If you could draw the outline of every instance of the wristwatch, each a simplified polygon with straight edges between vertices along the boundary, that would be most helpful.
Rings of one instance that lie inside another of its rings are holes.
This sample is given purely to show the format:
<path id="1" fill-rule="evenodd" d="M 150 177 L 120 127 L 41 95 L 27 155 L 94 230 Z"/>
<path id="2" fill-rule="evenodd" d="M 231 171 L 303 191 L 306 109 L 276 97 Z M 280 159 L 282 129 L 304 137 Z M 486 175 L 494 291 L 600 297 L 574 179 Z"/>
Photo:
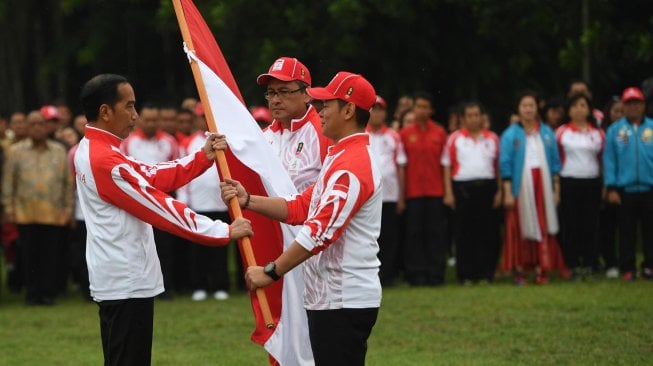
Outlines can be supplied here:
<path id="1" fill-rule="evenodd" d="M 275 281 L 279 280 L 281 277 L 276 272 L 276 265 L 274 261 L 273 261 L 266 264 L 263 269 L 265 274 L 267 275 Z"/>

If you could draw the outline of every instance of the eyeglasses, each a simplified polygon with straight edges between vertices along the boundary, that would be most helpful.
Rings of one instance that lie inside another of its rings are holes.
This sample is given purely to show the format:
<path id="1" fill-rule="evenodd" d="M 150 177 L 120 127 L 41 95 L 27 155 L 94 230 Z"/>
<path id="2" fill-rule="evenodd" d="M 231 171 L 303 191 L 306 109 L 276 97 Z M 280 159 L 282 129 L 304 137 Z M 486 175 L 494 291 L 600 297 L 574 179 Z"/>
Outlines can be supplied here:
<path id="1" fill-rule="evenodd" d="M 296 93 L 305 89 L 305 88 L 301 87 L 295 90 L 278 90 L 280 91 L 269 90 L 264 93 L 264 96 L 266 100 L 270 100 L 274 97 L 278 95 L 280 99 L 286 99 L 292 94 Z"/>

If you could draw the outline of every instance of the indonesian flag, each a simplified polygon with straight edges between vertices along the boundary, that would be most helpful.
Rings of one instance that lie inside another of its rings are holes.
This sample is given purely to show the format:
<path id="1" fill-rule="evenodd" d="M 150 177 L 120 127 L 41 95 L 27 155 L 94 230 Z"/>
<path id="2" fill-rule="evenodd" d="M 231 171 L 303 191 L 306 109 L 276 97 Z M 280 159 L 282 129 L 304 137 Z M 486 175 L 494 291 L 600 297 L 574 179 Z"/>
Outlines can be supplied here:
<path id="1" fill-rule="evenodd" d="M 198 62 L 202 82 L 206 89 L 207 100 L 201 97 L 202 104 L 209 104 L 218 131 L 226 135 L 230 148 L 226 155 L 232 177 L 242 183 L 250 193 L 265 196 L 289 196 L 297 193 L 292 181 L 247 109 L 226 61 L 210 30 L 191 0 L 179 0 L 183 14 L 177 14 L 181 24 L 183 17 L 187 25 L 194 51 L 184 47 L 190 62 Z M 266 328 L 256 296 L 251 292 L 251 299 L 256 321 L 256 327 L 251 337 L 253 341 L 264 346 L 268 353 L 282 365 L 313 365 L 306 315 L 303 305 L 303 272 L 301 266 L 286 274 L 283 278 L 264 289 L 275 324 L 273 329 Z M 277 258 L 293 241 L 299 229 L 266 218 L 245 209 L 243 215 L 251 221 L 255 233 L 251 241 L 257 264 L 262 265 Z"/>

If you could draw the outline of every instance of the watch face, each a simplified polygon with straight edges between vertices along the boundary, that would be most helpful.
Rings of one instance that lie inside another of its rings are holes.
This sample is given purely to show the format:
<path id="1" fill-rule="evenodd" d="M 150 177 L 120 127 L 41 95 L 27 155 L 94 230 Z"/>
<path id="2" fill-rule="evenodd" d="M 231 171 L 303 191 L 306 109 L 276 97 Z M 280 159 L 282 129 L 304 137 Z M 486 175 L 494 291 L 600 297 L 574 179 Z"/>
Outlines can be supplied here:
<path id="1" fill-rule="evenodd" d="M 271 263 L 266 264 L 264 268 L 264 272 L 268 273 L 274 270 L 275 269 L 275 265 L 274 262 L 269 262 Z"/>

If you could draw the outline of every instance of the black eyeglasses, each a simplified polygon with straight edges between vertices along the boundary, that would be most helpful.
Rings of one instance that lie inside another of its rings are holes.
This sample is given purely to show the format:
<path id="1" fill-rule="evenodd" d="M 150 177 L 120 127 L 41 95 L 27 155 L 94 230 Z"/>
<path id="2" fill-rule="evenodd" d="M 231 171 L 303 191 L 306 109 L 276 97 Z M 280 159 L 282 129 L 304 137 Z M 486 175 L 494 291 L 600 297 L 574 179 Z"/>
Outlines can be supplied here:
<path id="1" fill-rule="evenodd" d="M 269 100 L 276 96 L 278 96 L 282 99 L 286 99 L 287 98 L 292 94 L 296 93 L 305 89 L 305 88 L 301 87 L 295 90 L 278 90 L 280 91 L 269 90 L 264 93 L 265 100 Z"/>

